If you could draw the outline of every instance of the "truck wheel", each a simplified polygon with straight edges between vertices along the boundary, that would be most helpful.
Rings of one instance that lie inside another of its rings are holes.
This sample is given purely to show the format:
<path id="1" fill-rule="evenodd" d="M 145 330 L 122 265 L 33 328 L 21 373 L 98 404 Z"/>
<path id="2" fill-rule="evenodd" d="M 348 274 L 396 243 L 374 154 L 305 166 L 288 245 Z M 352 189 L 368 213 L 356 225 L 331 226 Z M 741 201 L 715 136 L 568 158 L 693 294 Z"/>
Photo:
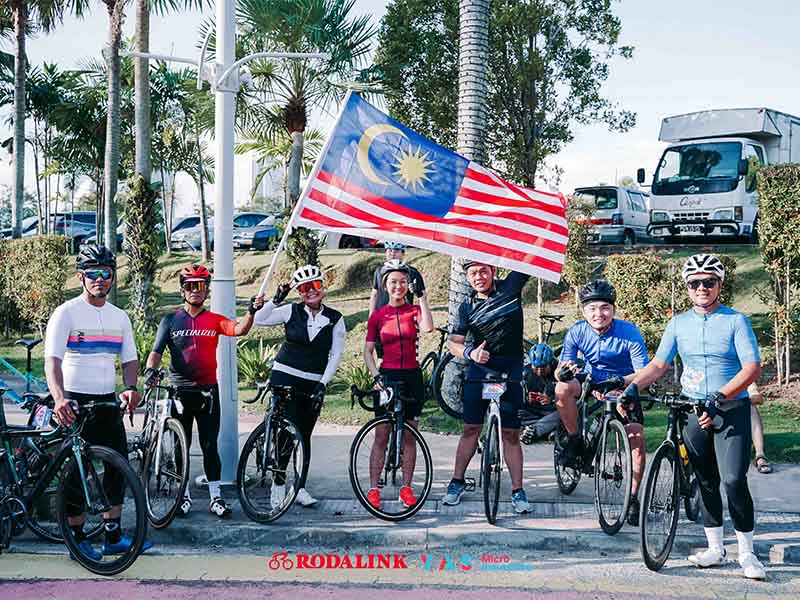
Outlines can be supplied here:
<path id="1" fill-rule="evenodd" d="M 753 225 L 752 232 L 750 236 L 750 242 L 757 245 L 759 243 L 758 232 L 758 215 L 754 220 Z"/>
<path id="2" fill-rule="evenodd" d="M 624 247 L 629 248 L 633 247 L 636 242 L 636 238 L 634 230 L 625 230 L 624 234 L 623 243 Z"/>

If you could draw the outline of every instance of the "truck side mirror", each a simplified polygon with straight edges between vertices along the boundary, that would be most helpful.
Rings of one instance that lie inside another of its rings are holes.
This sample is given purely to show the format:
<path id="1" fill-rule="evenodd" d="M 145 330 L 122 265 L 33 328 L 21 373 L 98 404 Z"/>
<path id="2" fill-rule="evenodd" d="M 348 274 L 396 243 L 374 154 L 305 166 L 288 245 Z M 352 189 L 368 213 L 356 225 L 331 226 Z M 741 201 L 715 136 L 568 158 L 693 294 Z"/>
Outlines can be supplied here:
<path id="1" fill-rule="evenodd" d="M 743 158 L 738 161 L 738 176 L 746 176 L 749 171 L 749 161 Z"/>
<path id="2" fill-rule="evenodd" d="M 643 184 L 645 181 L 645 172 L 644 168 L 641 168 L 637 169 L 637 180 L 639 184 Z"/>

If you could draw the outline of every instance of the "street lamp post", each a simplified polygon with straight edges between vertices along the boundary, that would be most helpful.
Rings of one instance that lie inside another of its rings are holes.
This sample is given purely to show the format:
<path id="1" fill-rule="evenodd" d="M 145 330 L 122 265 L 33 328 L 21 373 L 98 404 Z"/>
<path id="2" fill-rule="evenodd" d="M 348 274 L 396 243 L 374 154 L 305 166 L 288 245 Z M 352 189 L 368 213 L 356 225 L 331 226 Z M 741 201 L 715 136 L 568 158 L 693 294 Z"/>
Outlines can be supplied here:
<path id="1" fill-rule="evenodd" d="M 216 65 L 207 71 L 204 67 L 204 56 L 210 35 L 205 40 L 199 61 L 129 51 L 129 55 L 190 63 L 198 66 L 198 78 L 208 78 L 215 93 L 215 130 L 216 154 L 215 173 L 214 272 L 212 283 L 212 310 L 232 319 L 236 318 L 232 233 L 234 184 L 233 180 L 235 96 L 240 86 L 239 70 L 244 64 L 253 60 L 267 58 L 328 60 L 330 55 L 322 53 L 292 53 L 270 52 L 257 53 L 235 61 L 235 6 L 233 0 L 218 0 L 216 10 Z M 221 410 L 221 426 L 218 445 L 223 468 L 222 482 L 235 482 L 239 449 L 238 434 L 236 339 L 222 336 L 218 348 L 218 376 Z"/>

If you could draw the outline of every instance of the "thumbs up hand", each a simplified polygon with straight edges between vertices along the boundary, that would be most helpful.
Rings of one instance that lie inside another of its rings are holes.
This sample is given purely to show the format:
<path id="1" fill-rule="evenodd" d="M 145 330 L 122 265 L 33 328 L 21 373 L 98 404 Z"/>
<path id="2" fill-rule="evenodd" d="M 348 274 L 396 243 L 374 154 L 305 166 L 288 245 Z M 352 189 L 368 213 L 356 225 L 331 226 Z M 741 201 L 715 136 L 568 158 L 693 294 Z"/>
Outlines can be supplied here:
<path id="1" fill-rule="evenodd" d="M 470 358 L 475 362 L 480 364 L 484 364 L 488 362 L 490 358 L 490 354 L 489 351 L 485 350 L 486 343 L 485 339 L 481 344 L 473 349 L 470 354 Z"/>

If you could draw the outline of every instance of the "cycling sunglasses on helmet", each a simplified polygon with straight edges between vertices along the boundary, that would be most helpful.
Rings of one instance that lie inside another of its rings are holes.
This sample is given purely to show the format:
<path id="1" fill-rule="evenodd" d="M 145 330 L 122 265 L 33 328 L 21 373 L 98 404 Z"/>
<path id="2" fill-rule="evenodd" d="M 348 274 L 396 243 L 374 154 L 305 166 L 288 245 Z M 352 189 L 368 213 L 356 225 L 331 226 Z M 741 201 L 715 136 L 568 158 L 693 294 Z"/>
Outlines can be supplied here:
<path id="1" fill-rule="evenodd" d="M 713 278 L 708 278 L 696 280 L 691 280 L 687 282 L 687 286 L 692 290 L 697 290 L 701 285 L 705 289 L 713 289 L 719 283 L 719 279 L 711 277 Z"/>
<path id="2" fill-rule="evenodd" d="M 182 288 L 184 291 L 193 292 L 193 291 L 202 292 L 206 291 L 207 287 L 207 283 L 203 279 L 198 281 L 188 281 L 183 284 Z"/>
<path id="3" fill-rule="evenodd" d="M 98 279 L 103 279 L 104 281 L 108 281 L 112 279 L 113 275 L 113 271 L 109 269 L 90 269 L 82 271 L 84 276 L 90 280 L 94 281 Z"/>
<path id="4" fill-rule="evenodd" d="M 317 291 L 322 288 L 322 280 L 314 280 L 309 282 L 305 282 L 298 285 L 298 289 L 299 293 L 304 294 L 310 292 L 312 289 Z"/>

